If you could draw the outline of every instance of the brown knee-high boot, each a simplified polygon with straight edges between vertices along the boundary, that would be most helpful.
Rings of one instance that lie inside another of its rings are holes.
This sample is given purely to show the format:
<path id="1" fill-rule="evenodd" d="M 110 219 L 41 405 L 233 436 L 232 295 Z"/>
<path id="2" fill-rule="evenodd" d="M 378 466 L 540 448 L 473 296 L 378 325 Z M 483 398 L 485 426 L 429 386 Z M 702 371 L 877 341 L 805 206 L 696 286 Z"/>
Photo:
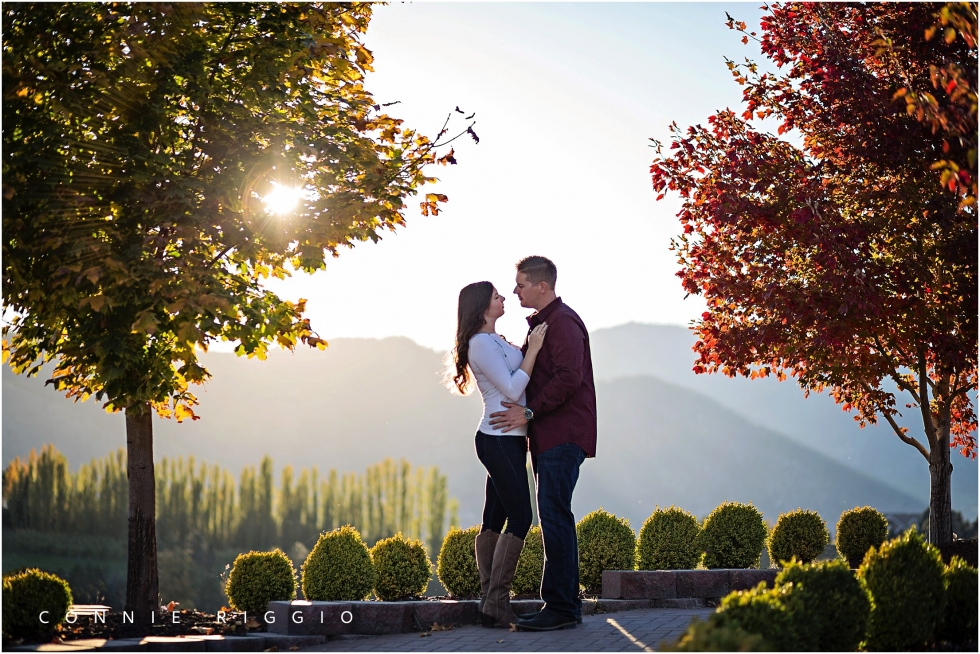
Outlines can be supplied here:
<path id="1" fill-rule="evenodd" d="M 494 619 L 496 626 L 502 626 L 506 627 L 516 622 L 517 618 L 511 606 L 510 599 L 510 591 L 521 551 L 524 544 L 524 540 L 508 533 L 500 534 L 495 548 L 491 570 L 491 575 L 483 611 L 487 615 Z"/>
<path id="2" fill-rule="evenodd" d="M 481 620 L 485 622 L 487 621 L 482 619 L 490 581 L 494 550 L 500 534 L 490 530 L 479 532 L 475 539 L 475 556 L 478 569 L 481 588 L 481 597 L 478 609 L 481 615 Z"/>

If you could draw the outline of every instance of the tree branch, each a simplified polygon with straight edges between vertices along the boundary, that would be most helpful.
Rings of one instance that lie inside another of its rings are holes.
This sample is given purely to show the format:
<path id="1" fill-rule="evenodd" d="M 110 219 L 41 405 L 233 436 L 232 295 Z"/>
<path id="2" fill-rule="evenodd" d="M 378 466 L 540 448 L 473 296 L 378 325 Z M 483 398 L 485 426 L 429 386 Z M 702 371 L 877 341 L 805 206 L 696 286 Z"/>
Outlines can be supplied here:
<path id="1" fill-rule="evenodd" d="M 898 375 L 893 358 L 885 347 L 881 342 L 879 336 L 875 333 L 874 338 L 875 343 L 881 354 L 889 359 L 889 375 L 898 386 L 901 389 L 911 394 L 915 402 L 921 404 L 919 396 L 914 387 L 903 380 Z M 894 348 L 899 350 L 901 352 L 900 348 Z"/>
<path id="2" fill-rule="evenodd" d="M 897 436 L 904 442 L 915 448 L 923 455 L 927 462 L 931 462 L 930 452 L 916 439 L 904 433 L 903 429 L 896 423 L 890 414 L 884 413 L 883 415 L 888 422 L 892 427 Z"/>
<path id="3" fill-rule="evenodd" d="M 234 38 L 233 38 L 239 28 L 239 23 L 237 18 L 235 18 L 229 31 L 222 45 L 213 58 L 215 59 L 223 55 Z M 208 77 L 209 88 L 213 83 L 214 77 L 219 67 L 214 66 Z"/>
<path id="4" fill-rule="evenodd" d="M 932 449 L 937 446 L 936 429 L 933 421 L 931 408 L 929 400 L 929 389 L 926 359 L 924 350 L 920 349 L 918 357 L 919 389 L 920 398 L 919 405 L 927 438 Z"/>
<path id="5" fill-rule="evenodd" d="M 211 267 L 225 256 L 229 252 L 236 246 L 230 245 L 227 247 L 210 261 L 205 266 L 206 269 Z"/>

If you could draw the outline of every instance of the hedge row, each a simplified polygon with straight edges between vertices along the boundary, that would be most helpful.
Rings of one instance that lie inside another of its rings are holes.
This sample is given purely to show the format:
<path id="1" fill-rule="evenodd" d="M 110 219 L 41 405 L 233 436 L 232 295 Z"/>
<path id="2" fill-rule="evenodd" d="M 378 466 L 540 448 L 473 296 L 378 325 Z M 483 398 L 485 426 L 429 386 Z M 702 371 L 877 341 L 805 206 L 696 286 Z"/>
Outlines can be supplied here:
<path id="1" fill-rule="evenodd" d="M 958 646 L 975 640 L 977 631 L 977 571 L 957 557 L 944 567 L 937 548 L 927 544 L 914 529 L 886 543 L 887 521 L 870 506 L 846 511 L 837 523 L 839 560 L 810 564 L 828 543 L 827 528 L 818 514 L 803 509 L 781 515 L 770 533 L 753 505 L 727 502 L 713 510 L 700 526 L 692 514 L 675 507 L 656 510 L 645 522 L 637 538 L 628 521 L 600 509 L 585 516 L 577 525 L 581 582 L 589 593 L 600 590 L 603 570 L 642 569 L 727 568 L 757 566 L 764 543 L 773 561 L 784 565 L 773 589 L 761 586 L 729 595 L 708 622 L 695 623 L 673 647 L 686 651 L 779 649 L 849 651 L 859 646 L 872 650 L 917 649 L 947 642 Z M 323 533 L 301 567 L 301 587 L 308 600 L 355 601 L 373 595 L 384 601 L 422 596 L 433 572 L 423 544 L 398 535 L 380 541 L 370 550 L 354 527 L 349 526 Z M 72 602 L 67 582 L 36 569 L 3 577 L 3 633 L 6 638 L 41 638 L 52 634 Z M 243 553 L 236 558 L 225 587 L 232 608 L 256 613 L 266 610 L 269 601 L 294 599 L 298 586 L 293 562 L 281 551 Z M 478 597 L 480 588 L 474 552 L 478 527 L 451 530 L 444 541 L 437 562 L 437 575 L 449 593 L 459 598 Z M 541 529 L 531 529 L 519 562 L 513 588 L 516 594 L 537 593 L 544 559 Z M 46 609 L 52 621 L 44 626 L 33 617 Z"/>
<path id="2" fill-rule="evenodd" d="M 843 559 L 807 564 L 788 562 L 770 590 L 764 583 L 749 591 L 734 592 L 723 599 L 720 608 L 704 622 L 695 621 L 680 639 L 666 649 L 677 651 L 887 651 L 955 647 L 976 643 L 978 623 L 978 572 L 956 556 L 944 567 L 938 549 L 926 543 L 914 528 L 899 537 L 868 550 L 856 574 Z"/>
<path id="3" fill-rule="evenodd" d="M 301 585 L 305 599 L 323 601 L 353 601 L 366 599 L 373 592 L 378 599 L 390 601 L 412 598 L 423 594 L 431 577 L 432 566 L 422 542 L 408 539 L 400 534 L 379 541 L 369 549 L 355 528 L 349 525 L 322 534 L 301 567 Z M 265 611 L 269 601 L 294 599 L 297 586 L 293 564 L 283 552 L 277 549 L 271 552 L 251 552 L 239 555 L 235 562 L 225 588 L 231 607 L 237 610 L 256 612 Z"/>

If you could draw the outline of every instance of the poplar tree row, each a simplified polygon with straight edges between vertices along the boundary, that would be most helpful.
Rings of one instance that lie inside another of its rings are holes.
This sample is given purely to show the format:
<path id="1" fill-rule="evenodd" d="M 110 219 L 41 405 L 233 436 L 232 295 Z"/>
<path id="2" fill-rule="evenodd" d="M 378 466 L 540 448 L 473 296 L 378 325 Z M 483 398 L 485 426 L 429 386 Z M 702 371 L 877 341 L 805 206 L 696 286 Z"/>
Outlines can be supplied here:
<path id="1" fill-rule="evenodd" d="M 369 467 L 364 474 L 342 473 L 332 470 L 322 477 L 316 467 L 295 471 L 290 465 L 282 469 L 278 486 L 274 483 L 273 460 L 266 455 L 257 467 L 243 468 L 237 486 L 233 474 L 219 466 L 195 461 L 194 457 L 161 460 L 156 469 L 157 534 L 160 547 L 182 546 L 194 539 L 214 548 L 265 549 L 278 546 L 288 550 L 298 541 L 310 549 L 321 531 L 349 524 L 358 528 L 369 544 L 399 532 L 438 548 L 446 531 L 447 510 L 451 510 L 446 477 L 435 468 L 414 467 L 408 462 L 388 459 Z M 26 461 L 16 457 L 3 472 L 3 495 L 7 524 L 12 527 L 67 534 L 98 534 L 124 539 L 127 532 L 128 492 L 124 449 L 81 466 L 77 473 L 71 473 L 66 457 L 51 445 L 43 446 L 39 455 L 33 450 Z"/>

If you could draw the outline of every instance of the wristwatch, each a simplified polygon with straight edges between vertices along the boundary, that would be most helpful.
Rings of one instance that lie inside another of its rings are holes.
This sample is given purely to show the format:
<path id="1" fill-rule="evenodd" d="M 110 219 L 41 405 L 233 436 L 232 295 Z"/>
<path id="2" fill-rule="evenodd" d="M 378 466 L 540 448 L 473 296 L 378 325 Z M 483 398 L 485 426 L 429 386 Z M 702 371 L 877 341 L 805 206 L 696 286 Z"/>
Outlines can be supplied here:
<path id="1" fill-rule="evenodd" d="M 530 408 L 526 407 L 524 409 L 524 414 L 525 420 L 529 421 L 533 420 L 534 416 L 533 412 Z"/>

